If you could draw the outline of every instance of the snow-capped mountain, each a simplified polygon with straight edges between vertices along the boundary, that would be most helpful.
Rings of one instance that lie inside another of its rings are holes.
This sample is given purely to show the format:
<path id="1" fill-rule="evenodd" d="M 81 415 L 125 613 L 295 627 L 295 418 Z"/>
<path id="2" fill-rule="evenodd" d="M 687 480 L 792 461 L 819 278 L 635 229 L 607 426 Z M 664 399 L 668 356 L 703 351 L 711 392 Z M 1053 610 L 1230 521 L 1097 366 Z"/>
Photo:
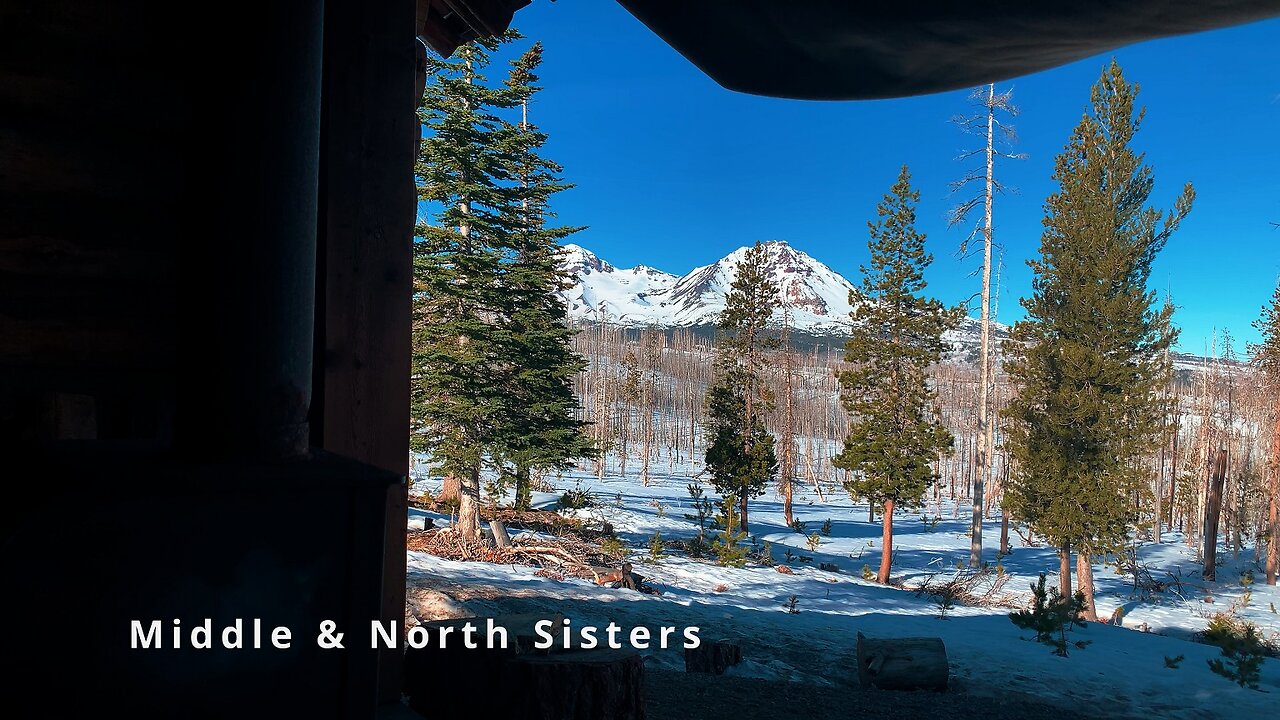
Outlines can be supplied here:
<path id="1" fill-rule="evenodd" d="M 571 319 L 603 322 L 632 327 L 686 328 L 714 326 L 725 305 L 725 298 L 748 247 L 742 247 L 715 262 L 678 276 L 642 265 L 627 269 L 619 269 L 579 245 L 564 245 L 564 266 L 576 283 L 564 295 Z M 796 331 L 814 336 L 844 336 L 850 329 L 849 281 L 817 259 L 781 240 L 764 243 L 773 280 L 779 289 L 779 304 L 790 308 L 792 326 Z M 958 327 L 948 333 L 955 358 L 976 364 L 980 355 L 980 321 L 973 317 L 963 317 Z M 1174 353 L 1175 368 L 1183 372 L 1197 372 L 1218 361 L 1184 353 Z M 1008 336 L 1008 326 L 995 322 L 992 333 L 996 344 Z M 782 311 L 774 315 L 775 324 L 782 324 Z"/>
<path id="2" fill-rule="evenodd" d="M 725 298 L 748 248 L 742 247 L 714 263 L 696 268 L 681 277 L 645 266 L 626 269 L 617 268 L 579 245 L 566 245 L 564 264 L 577 284 L 565 294 L 571 318 L 614 323 L 627 326 L 690 327 L 714 325 L 725 304 Z M 772 278 L 779 289 L 779 304 L 789 308 L 794 329 L 815 335 L 843 335 L 849 330 L 851 283 L 831 268 L 783 240 L 764 243 Z M 966 317 L 956 335 L 978 337 L 978 321 Z M 781 322 L 781 310 L 774 321 Z"/>
<path id="3" fill-rule="evenodd" d="M 738 268 L 748 248 L 742 247 L 712 264 L 699 267 L 680 277 L 644 266 L 627 269 L 618 269 L 579 245 L 567 245 L 564 265 L 578 283 L 565 294 L 572 318 L 596 320 L 631 326 L 685 327 L 714 325 L 725 304 L 725 296 L 736 277 Z M 765 244 L 771 274 L 779 289 L 779 301 L 790 308 L 793 326 L 799 330 L 822 335 L 842 333 L 848 328 L 850 283 L 821 262 L 783 241 L 772 241 Z"/>
<path id="4" fill-rule="evenodd" d="M 564 267 L 577 282 L 575 286 L 564 293 L 569 309 L 570 317 L 574 319 L 600 320 L 625 325 L 644 326 L 657 324 L 665 326 L 671 325 L 659 318 L 658 298 L 663 296 L 680 280 L 675 276 L 643 265 L 628 269 L 619 269 L 582 247 L 570 244 L 565 246 Z"/>

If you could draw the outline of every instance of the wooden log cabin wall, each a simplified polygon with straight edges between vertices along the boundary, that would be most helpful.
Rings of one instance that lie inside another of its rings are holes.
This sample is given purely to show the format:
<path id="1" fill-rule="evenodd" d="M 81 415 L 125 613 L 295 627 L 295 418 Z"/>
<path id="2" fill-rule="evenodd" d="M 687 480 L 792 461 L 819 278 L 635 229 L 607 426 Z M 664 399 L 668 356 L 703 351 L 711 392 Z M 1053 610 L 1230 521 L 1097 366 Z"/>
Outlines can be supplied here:
<path id="1" fill-rule="evenodd" d="M 375 651 L 362 639 L 372 619 L 403 620 L 411 247 L 416 201 L 413 178 L 423 35 L 444 52 L 482 32 L 504 29 L 521 2 L 447 2 L 424 0 L 239 0 L 202 6 L 141 0 L 10 2 L 0 2 L 0 472 L 12 497 L 3 504 L 3 571 L 13 583 L 4 595 L 4 676 L 30 701 L 57 716 L 110 708 L 154 716 L 368 717 L 399 698 L 401 654 Z M 240 618 L 293 629 L 288 650 L 173 649 L 173 619 L 188 629 L 208 617 L 219 628 Z M 131 649 L 132 620 L 163 622 L 163 648 Z M 325 618 L 349 633 L 345 651 L 322 650 L 314 640 Z"/>

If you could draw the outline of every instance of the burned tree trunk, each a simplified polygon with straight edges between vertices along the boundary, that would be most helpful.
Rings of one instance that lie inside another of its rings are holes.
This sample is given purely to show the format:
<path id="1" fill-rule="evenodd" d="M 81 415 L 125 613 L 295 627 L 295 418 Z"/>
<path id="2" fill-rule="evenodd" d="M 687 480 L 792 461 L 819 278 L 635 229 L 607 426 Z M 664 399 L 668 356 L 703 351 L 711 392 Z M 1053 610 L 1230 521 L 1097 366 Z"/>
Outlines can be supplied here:
<path id="1" fill-rule="evenodd" d="M 1206 503 L 1203 529 L 1204 557 L 1203 579 L 1208 580 L 1216 580 L 1216 552 L 1221 503 L 1227 464 L 1227 450 L 1224 444 L 1219 449 L 1214 460 L 1213 473 Z"/>
<path id="2" fill-rule="evenodd" d="M 923 689 L 941 691 L 946 690 L 949 674 L 949 666 L 942 638 L 931 637 L 869 639 L 859 632 L 857 636 L 857 654 L 859 681 L 863 687 L 873 686 L 880 689 L 897 690 L 916 690 Z"/>

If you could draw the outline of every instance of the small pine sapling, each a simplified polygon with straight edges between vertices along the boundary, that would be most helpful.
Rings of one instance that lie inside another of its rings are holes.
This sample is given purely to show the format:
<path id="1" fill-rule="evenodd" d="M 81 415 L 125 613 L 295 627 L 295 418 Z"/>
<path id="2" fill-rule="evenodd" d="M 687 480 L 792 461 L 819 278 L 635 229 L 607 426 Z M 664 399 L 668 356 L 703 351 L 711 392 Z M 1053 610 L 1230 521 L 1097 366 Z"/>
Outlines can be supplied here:
<path id="1" fill-rule="evenodd" d="M 762 564 L 768 566 L 774 565 L 774 559 L 772 553 L 772 542 L 765 540 L 757 556 L 757 560 Z"/>
<path id="2" fill-rule="evenodd" d="M 805 534 L 805 522 L 798 519 L 794 519 L 791 523 L 789 527 L 794 531 L 801 534 Z"/>
<path id="3" fill-rule="evenodd" d="M 1083 629 L 1087 627 L 1082 618 L 1086 601 L 1082 592 L 1077 591 L 1073 597 L 1063 598 L 1056 587 L 1046 588 L 1046 576 L 1041 572 L 1037 583 L 1030 584 L 1033 594 L 1033 603 L 1029 609 L 1015 611 L 1009 614 L 1011 620 L 1018 628 L 1035 631 L 1035 640 L 1053 647 L 1055 655 L 1068 656 L 1068 644 L 1082 649 L 1092 641 L 1078 641 L 1071 643 L 1067 640 L 1066 632 L 1077 627 Z"/>
<path id="4" fill-rule="evenodd" d="M 713 540 L 712 547 L 721 565 L 740 567 L 744 565 L 747 557 L 747 549 L 741 546 L 741 542 L 747 537 L 747 533 L 739 530 L 739 517 L 736 507 L 737 501 L 734 495 L 730 494 L 724 497 L 721 506 L 721 513 L 716 517 L 717 522 L 722 529 Z"/>
<path id="5" fill-rule="evenodd" d="M 821 536 L 817 533 L 811 533 L 806 539 L 806 543 L 811 551 L 816 551 L 821 544 Z"/>
<path id="6" fill-rule="evenodd" d="M 613 558 L 622 558 L 628 553 L 629 548 L 623 541 L 616 537 L 607 537 L 601 543 L 601 552 Z"/>
<path id="7" fill-rule="evenodd" d="M 826 536 L 830 536 L 832 531 L 832 520 L 829 518 L 827 518 L 821 527 L 821 535 Z"/>
<path id="8" fill-rule="evenodd" d="M 660 532 L 655 532 L 650 540 L 649 547 L 649 557 L 650 561 L 656 563 L 666 556 L 662 538 Z"/>
<path id="9" fill-rule="evenodd" d="M 955 607 L 955 602 L 957 595 L 957 588 L 955 583 L 945 583 L 940 588 L 938 593 L 934 596 L 934 600 L 939 609 L 939 619 L 947 620 L 947 612 Z"/>
<path id="10" fill-rule="evenodd" d="M 786 612 L 790 614 L 799 614 L 800 611 L 796 607 L 798 603 L 798 596 L 793 594 L 784 605 Z"/>
<path id="11" fill-rule="evenodd" d="M 1164 667 L 1171 669 L 1178 669 L 1181 662 L 1185 659 L 1185 655 L 1181 654 L 1175 657 L 1164 656 Z"/>
<path id="12" fill-rule="evenodd" d="M 789 563 L 793 562 L 795 560 L 795 556 L 792 550 L 788 547 L 785 551 L 784 556 L 786 562 Z"/>
<path id="13" fill-rule="evenodd" d="M 1257 627 L 1248 621 L 1233 618 L 1220 612 L 1210 620 L 1206 629 L 1201 634 L 1203 642 L 1220 647 L 1222 657 L 1206 661 L 1211 671 L 1236 683 L 1241 687 L 1259 690 L 1260 670 L 1268 649 Z"/>
<path id="14" fill-rule="evenodd" d="M 710 548 L 706 541 L 700 535 L 691 537 L 685 544 L 685 550 L 689 557 L 694 558 L 702 558 L 708 552 Z"/>
<path id="15" fill-rule="evenodd" d="M 714 504 L 711 499 L 704 496 L 703 488 L 694 482 L 687 485 L 687 490 L 691 498 L 694 512 L 691 514 L 685 513 L 685 519 L 696 520 L 699 526 L 699 540 L 705 540 L 705 533 L 709 520 L 713 519 L 715 510 Z"/>
<path id="16" fill-rule="evenodd" d="M 863 569 L 862 567 L 861 575 L 864 580 L 871 580 L 875 579 L 875 574 L 872 570 L 869 564 L 864 564 Z"/>

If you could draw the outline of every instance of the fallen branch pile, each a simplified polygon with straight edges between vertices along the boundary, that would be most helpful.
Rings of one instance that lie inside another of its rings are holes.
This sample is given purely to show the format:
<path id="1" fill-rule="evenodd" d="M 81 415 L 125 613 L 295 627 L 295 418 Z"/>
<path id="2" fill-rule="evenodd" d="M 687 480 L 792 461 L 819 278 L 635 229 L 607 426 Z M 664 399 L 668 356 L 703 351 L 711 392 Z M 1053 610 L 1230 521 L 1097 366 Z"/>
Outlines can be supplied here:
<path id="1" fill-rule="evenodd" d="M 409 532 L 407 546 L 409 550 L 428 553 L 446 559 L 461 561 L 477 561 L 535 567 L 557 574 L 599 581 L 603 570 L 600 566 L 608 565 L 612 560 L 597 546 L 584 540 L 568 536 L 553 539 L 516 537 L 506 547 L 498 547 L 490 539 L 467 540 L 451 528 Z"/>
<path id="2" fill-rule="evenodd" d="M 987 568 L 974 571 L 959 571 L 945 580 L 935 581 L 938 572 L 927 576 L 920 584 L 913 588 L 917 596 L 946 597 L 958 604 L 971 606 L 1020 608 L 1019 600 L 1003 590 L 1010 576 Z"/>

